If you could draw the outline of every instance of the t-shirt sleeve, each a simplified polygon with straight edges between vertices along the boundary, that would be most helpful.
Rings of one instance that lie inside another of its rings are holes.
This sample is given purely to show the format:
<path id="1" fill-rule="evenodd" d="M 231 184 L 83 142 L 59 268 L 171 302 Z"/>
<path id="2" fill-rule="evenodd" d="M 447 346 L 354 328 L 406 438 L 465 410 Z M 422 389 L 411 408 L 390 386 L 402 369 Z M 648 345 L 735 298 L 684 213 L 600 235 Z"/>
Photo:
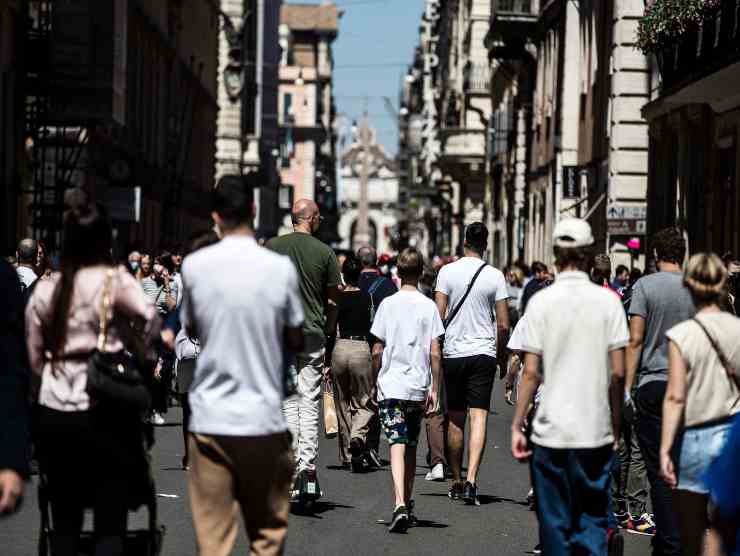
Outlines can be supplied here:
<path id="1" fill-rule="evenodd" d="M 180 306 L 180 319 L 182 327 L 187 329 L 193 325 L 192 303 L 187 291 L 188 287 L 187 285 L 191 283 L 189 278 L 190 274 L 188 271 L 190 266 L 187 259 L 183 264 L 181 272 L 183 292 L 182 293 L 182 302 Z"/>
<path id="2" fill-rule="evenodd" d="M 544 352 L 544 342 L 547 332 L 545 325 L 545 320 L 543 311 L 537 301 L 533 299 L 529 303 L 526 315 L 527 319 L 527 330 L 526 337 L 522 346 L 522 351 L 533 353 L 540 355 Z"/>
<path id="3" fill-rule="evenodd" d="M 443 335 L 444 335 L 445 331 L 437 306 L 433 304 L 431 309 L 432 313 L 432 326 L 431 330 L 433 339 L 438 338 Z"/>
<path id="4" fill-rule="evenodd" d="M 672 327 L 666 331 L 665 335 L 668 340 L 673 341 L 677 345 L 683 356 L 686 360 L 686 353 L 684 353 L 686 347 L 685 342 L 687 335 L 687 323 L 683 322 Z M 695 323 L 694 326 L 698 326 Z"/>
<path id="5" fill-rule="evenodd" d="M 328 266 L 327 279 L 327 287 L 331 288 L 338 286 L 341 282 L 341 280 L 338 263 L 335 253 L 331 250 L 329 250 Z"/>
<path id="6" fill-rule="evenodd" d="M 436 291 L 449 296 L 450 294 L 450 287 L 448 279 L 448 273 L 444 267 L 440 271 L 438 275 L 435 291 Z"/>
<path id="7" fill-rule="evenodd" d="M 386 331 L 385 314 L 386 316 L 385 304 L 381 304 L 378 308 L 374 319 L 372 325 L 370 332 L 372 336 L 373 336 L 382 342 L 386 342 Z"/>
<path id="8" fill-rule="evenodd" d="M 300 293 L 298 275 L 293 264 L 286 259 L 287 283 L 285 304 L 283 317 L 287 327 L 292 328 L 298 328 L 303 325 L 305 318 L 302 301 Z"/>
<path id="9" fill-rule="evenodd" d="M 526 317 L 522 317 L 517 323 L 507 345 L 507 348 L 512 351 L 523 351 L 527 340 L 527 333 Z"/>
<path id="10" fill-rule="evenodd" d="M 630 315 L 634 315 L 647 318 L 648 313 L 647 300 L 642 282 L 638 281 L 633 288 L 632 293 L 629 310 Z"/>
<path id="11" fill-rule="evenodd" d="M 611 309 L 608 344 L 610 351 L 620 349 L 626 346 L 629 342 L 629 331 L 625 314 L 619 302 L 615 299 L 616 303 L 611 303 Z"/>
<path id="12" fill-rule="evenodd" d="M 510 297 L 507 286 L 506 280 L 502 272 L 497 272 L 497 279 L 496 288 L 495 301 L 499 301 L 508 299 Z"/>

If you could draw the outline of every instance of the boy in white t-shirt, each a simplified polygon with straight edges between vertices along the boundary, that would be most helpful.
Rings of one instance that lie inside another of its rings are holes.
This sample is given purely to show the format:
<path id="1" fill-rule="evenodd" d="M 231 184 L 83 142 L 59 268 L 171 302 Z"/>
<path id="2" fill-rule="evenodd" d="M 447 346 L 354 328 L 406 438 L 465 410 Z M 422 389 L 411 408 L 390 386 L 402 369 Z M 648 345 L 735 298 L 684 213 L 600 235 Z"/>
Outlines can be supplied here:
<path id="1" fill-rule="evenodd" d="M 389 528 L 389 532 L 404 532 L 414 519 L 411 496 L 416 469 L 416 451 L 422 418 L 437 411 L 441 361 L 441 354 L 438 338 L 444 334 L 444 328 L 435 304 L 418 291 L 417 286 L 423 271 L 423 257 L 416 249 L 410 248 L 403 251 L 398 257 L 398 272 L 403 284 L 399 292 L 385 299 L 379 308 L 370 333 L 378 340 L 373 349 L 373 368 L 377 378 L 376 385 L 381 424 L 389 443 L 395 502 L 394 511 Z"/>

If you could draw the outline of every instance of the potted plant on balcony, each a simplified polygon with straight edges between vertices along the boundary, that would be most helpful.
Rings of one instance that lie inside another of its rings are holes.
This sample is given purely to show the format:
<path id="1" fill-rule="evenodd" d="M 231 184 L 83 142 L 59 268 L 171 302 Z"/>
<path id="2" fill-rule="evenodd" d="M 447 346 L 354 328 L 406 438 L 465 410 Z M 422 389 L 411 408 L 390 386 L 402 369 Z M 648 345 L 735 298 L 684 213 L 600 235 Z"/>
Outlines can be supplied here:
<path id="1" fill-rule="evenodd" d="M 663 74 L 673 68 L 676 54 L 676 49 L 681 43 L 696 44 L 692 39 L 696 38 L 699 29 L 707 18 L 717 13 L 721 7 L 721 0 L 648 0 L 643 17 L 640 21 L 637 32 L 636 46 L 646 54 L 652 53 L 656 55 L 660 69 Z"/>

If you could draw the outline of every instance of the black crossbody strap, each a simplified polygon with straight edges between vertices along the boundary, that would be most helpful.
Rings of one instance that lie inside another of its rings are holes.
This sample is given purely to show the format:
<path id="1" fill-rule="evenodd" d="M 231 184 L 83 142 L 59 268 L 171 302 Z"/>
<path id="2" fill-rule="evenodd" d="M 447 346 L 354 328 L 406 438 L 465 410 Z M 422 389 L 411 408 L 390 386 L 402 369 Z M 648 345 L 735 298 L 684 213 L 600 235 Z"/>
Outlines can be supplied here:
<path id="1" fill-rule="evenodd" d="M 705 334 L 717 355 L 729 378 L 740 390 L 740 380 L 736 373 L 736 368 L 735 370 L 725 355 L 719 344 L 713 336 L 709 332 L 703 323 L 695 317 L 691 319 L 698 324 Z"/>
<path id="2" fill-rule="evenodd" d="M 469 295 L 477 279 L 483 270 L 488 264 L 484 262 L 481 266 L 476 272 L 468 286 L 467 290 L 461 299 L 452 311 L 445 320 L 444 327 L 447 328 L 458 313 Z"/>

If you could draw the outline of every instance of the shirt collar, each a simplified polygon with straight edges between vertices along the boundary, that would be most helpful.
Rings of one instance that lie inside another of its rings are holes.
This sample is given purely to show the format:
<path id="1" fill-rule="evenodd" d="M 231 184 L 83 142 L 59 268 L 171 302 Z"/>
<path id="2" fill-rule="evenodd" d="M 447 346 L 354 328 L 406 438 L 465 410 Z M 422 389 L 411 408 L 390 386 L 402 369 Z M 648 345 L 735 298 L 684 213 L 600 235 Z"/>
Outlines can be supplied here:
<path id="1" fill-rule="evenodd" d="M 253 236 L 251 236 L 240 234 L 234 234 L 230 235 L 225 235 L 221 241 L 223 243 L 242 242 L 246 242 L 252 244 L 256 243 L 256 242 Z"/>
<path id="2" fill-rule="evenodd" d="M 582 271 L 565 271 L 557 273 L 555 280 L 557 282 L 591 282 L 588 274 Z"/>

